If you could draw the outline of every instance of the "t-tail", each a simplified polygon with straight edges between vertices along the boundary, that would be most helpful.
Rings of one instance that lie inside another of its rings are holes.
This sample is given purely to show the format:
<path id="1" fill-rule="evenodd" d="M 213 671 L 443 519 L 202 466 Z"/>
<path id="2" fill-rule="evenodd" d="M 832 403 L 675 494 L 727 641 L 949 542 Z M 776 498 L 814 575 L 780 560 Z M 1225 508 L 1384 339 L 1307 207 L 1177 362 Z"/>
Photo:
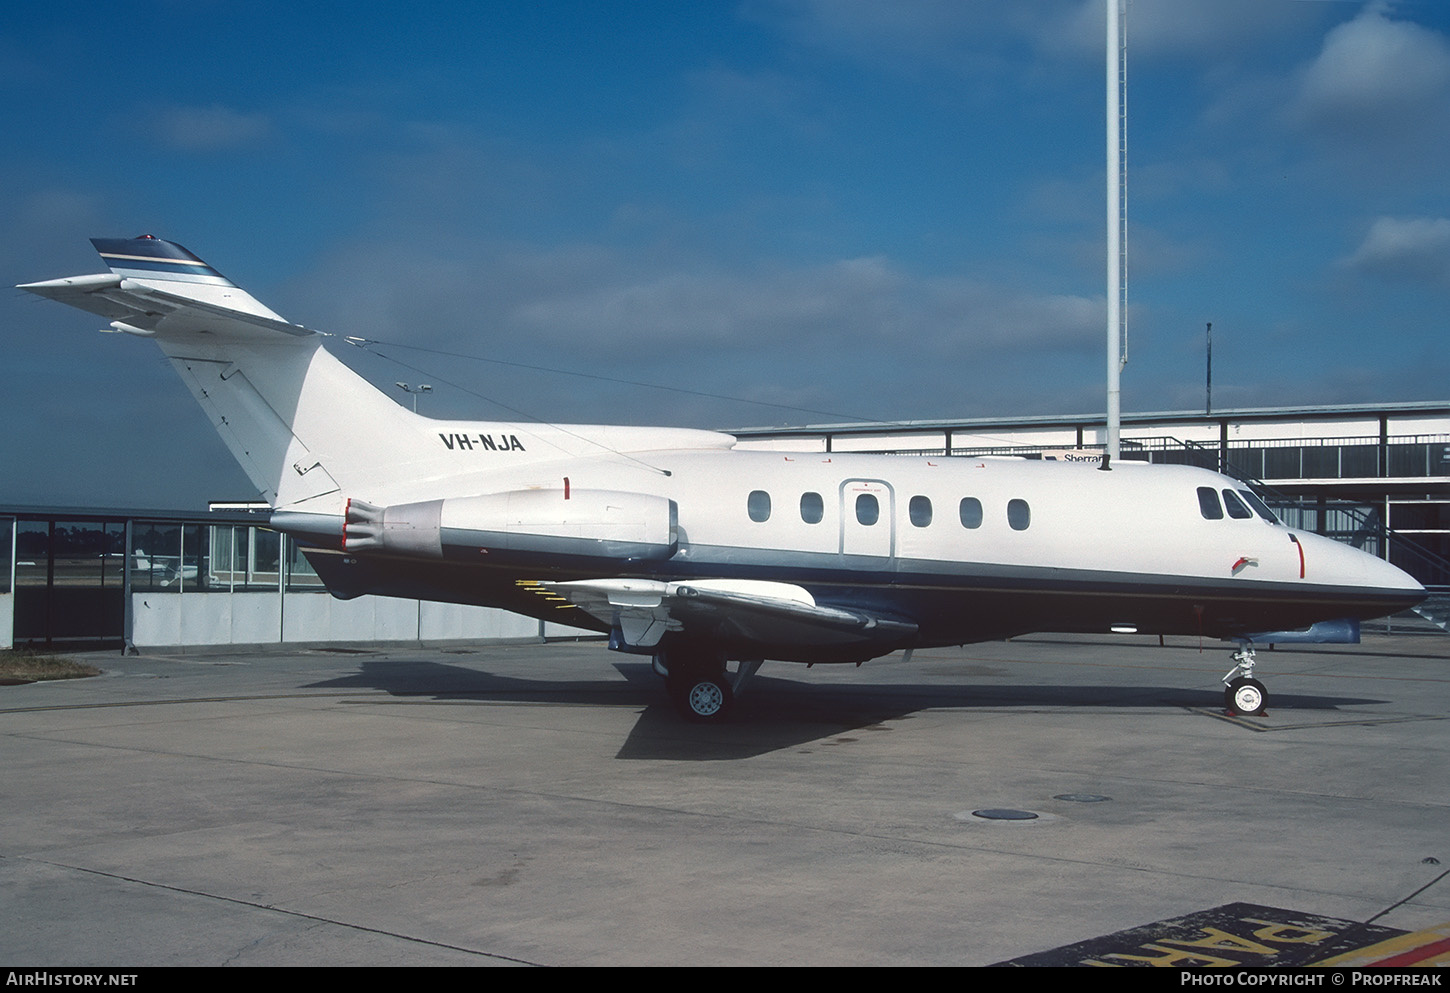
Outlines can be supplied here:
<path id="1" fill-rule="evenodd" d="M 183 246 L 147 235 L 132 239 L 91 239 L 111 272 L 25 284 L 21 288 L 110 319 L 110 329 L 154 340 L 172 363 L 262 497 L 274 507 L 304 506 L 322 509 L 346 502 L 345 492 L 373 484 L 399 464 L 400 444 L 420 435 L 416 418 L 321 348 L 322 334 L 284 319 Z"/>
<path id="2" fill-rule="evenodd" d="M 582 456 L 610 458 L 641 467 L 644 462 L 627 454 L 674 449 L 728 449 L 735 441 L 730 435 L 687 429 L 436 420 L 415 414 L 371 385 L 321 346 L 326 334 L 285 320 L 183 246 L 147 235 L 131 239 L 92 239 L 111 272 L 23 284 L 21 288 L 109 319 L 110 329 L 154 340 L 171 361 L 261 495 L 274 508 L 331 518 L 339 531 L 350 499 L 384 506 L 493 492 L 501 473 Z"/>

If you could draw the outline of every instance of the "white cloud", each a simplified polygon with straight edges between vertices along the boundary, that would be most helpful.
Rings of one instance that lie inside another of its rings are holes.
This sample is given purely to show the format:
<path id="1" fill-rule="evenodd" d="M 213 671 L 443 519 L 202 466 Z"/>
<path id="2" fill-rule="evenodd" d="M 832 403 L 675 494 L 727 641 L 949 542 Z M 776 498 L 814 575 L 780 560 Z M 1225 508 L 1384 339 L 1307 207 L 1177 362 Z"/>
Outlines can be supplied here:
<path id="1" fill-rule="evenodd" d="M 834 417 L 907 416 L 999 406 L 1015 399 L 1003 380 L 1003 367 L 1032 366 L 1036 390 L 1048 379 L 1099 367 L 1104 309 L 1101 298 L 1039 293 L 984 277 L 926 275 L 905 269 L 882 255 L 848 258 L 822 264 L 758 264 L 732 268 L 581 244 L 546 250 L 496 242 L 442 247 L 408 238 L 354 245 L 333 255 L 288 290 L 302 303 L 276 302 L 293 319 L 329 330 L 437 350 L 431 355 L 378 345 L 377 353 L 417 364 L 430 383 L 475 383 L 474 401 L 454 411 L 477 414 L 479 395 L 564 420 L 614 419 L 709 424 L 761 421 L 760 410 L 636 389 L 623 394 L 603 380 L 647 382 L 837 413 Z M 447 357 L 457 355 L 586 374 L 593 380 L 504 371 Z M 441 412 L 456 390 L 439 390 L 431 402 Z M 384 377 L 409 378 L 390 368 Z"/>
<path id="2" fill-rule="evenodd" d="M 872 62 L 909 59 L 965 70 L 1002 66 L 1011 60 L 1006 54 L 1018 39 L 1047 55 L 1101 60 L 1105 42 L 1104 0 L 1014 0 L 1010 3 L 955 0 L 754 0 L 744 6 L 748 16 L 771 25 L 806 43 Z M 1273 45 L 1279 39 L 1324 15 L 1313 4 L 1265 3 L 1261 0 L 1134 0 L 1128 6 L 1127 29 L 1132 57 L 1214 60 L 1254 47 Z"/>
<path id="3" fill-rule="evenodd" d="M 1392 279 L 1450 288 L 1450 218 L 1420 218 L 1402 219 L 1382 217 L 1375 220 L 1361 245 L 1343 264 L 1348 268 Z"/>
<path id="4" fill-rule="evenodd" d="M 1266 3 L 1261 0 L 1132 0 L 1127 7 L 1126 29 L 1131 59 L 1167 57 L 1195 60 L 1217 60 L 1249 48 L 1267 45 L 1322 15 L 1310 4 Z M 1076 0 L 1071 9 L 1038 10 L 1035 14 L 1018 6 L 1020 28 L 1037 36 L 1042 47 L 1049 51 L 1068 51 L 1101 59 L 1105 43 L 1104 0 Z"/>
<path id="5" fill-rule="evenodd" d="M 873 0 L 750 0 L 743 8 L 749 18 L 773 25 L 810 44 L 867 57 L 908 53 L 919 57 L 991 36 L 989 29 L 1007 19 L 1000 4 L 992 3 L 964 3 L 959 0 L 903 0 L 886 4 Z M 1054 0 L 1052 5 L 1061 7 L 1061 0 Z"/>
<path id="6" fill-rule="evenodd" d="M 173 148 L 187 152 L 211 152 L 252 146 L 266 140 L 273 130 L 269 116 L 262 113 L 243 113 L 218 103 L 203 107 L 175 106 L 161 109 L 155 112 L 152 123 L 153 129 L 160 139 Z"/>
<path id="7" fill-rule="evenodd" d="M 776 270 L 754 275 L 719 272 L 674 272 L 639 281 L 616 282 L 581 294 L 568 293 L 525 303 L 514 312 L 515 319 L 535 332 L 561 338 L 602 342 L 610 347 L 624 343 L 656 346 L 727 347 L 781 336 L 808 337 L 844 332 L 852 338 L 886 332 L 901 323 L 898 294 L 903 279 L 880 258 L 861 258 L 815 267 Z"/>
<path id="8" fill-rule="evenodd" d="M 969 278 L 920 276 L 901 271 L 881 257 L 864 257 L 824 265 L 778 268 L 758 273 L 676 272 L 640 281 L 615 282 L 583 293 L 564 293 L 522 303 L 513 311 L 513 322 L 530 333 L 587 348 L 708 349 L 745 355 L 768 349 L 781 353 L 802 349 L 886 346 L 920 356 L 963 355 L 1014 349 L 1059 351 L 1097 342 L 1092 330 L 1102 321 L 1102 301 L 1075 296 L 1032 294 Z"/>
<path id="9" fill-rule="evenodd" d="M 1291 111 L 1295 120 L 1307 129 L 1333 141 L 1353 144 L 1371 137 L 1418 133 L 1442 143 L 1450 105 L 1450 46 L 1443 35 L 1418 24 L 1388 19 L 1383 5 L 1370 5 L 1355 19 L 1335 27 L 1326 36 L 1321 52 L 1302 74 Z"/>

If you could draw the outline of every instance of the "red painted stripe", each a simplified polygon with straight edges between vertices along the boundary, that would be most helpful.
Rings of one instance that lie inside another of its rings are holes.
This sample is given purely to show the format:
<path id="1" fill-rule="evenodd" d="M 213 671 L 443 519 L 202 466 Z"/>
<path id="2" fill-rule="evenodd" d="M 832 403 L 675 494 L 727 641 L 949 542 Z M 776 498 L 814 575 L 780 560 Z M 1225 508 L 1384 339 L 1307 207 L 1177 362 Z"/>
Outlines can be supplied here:
<path id="1" fill-rule="evenodd" d="M 1366 964 L 1371 967 L 1384 967 L 1388 968 L 1413 966 L 1442 953 L 1450 952 L 1450 936 L 1440 940 L 1391 957 Z"/>

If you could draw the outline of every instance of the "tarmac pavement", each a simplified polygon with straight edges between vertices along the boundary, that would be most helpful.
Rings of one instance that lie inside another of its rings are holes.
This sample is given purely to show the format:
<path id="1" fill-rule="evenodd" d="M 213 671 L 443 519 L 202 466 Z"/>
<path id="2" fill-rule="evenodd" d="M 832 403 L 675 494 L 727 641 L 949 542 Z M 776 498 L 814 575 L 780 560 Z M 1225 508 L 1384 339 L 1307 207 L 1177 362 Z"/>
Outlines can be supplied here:
<path id="1" fill-rule="evenodd" d="M 1263 717 L 1226 717 L 1221 683 L 1231 646 L 1181 638 L 1043 636 L 894 656 L 858 667 L 766 665 L 741 697 L 732 724 L 705 728 L 680 721 L 646 659 L 610 653 L 599 643 L 186 652 L 164 656 L 83 655 L 107 671 L 98 678 L 0 688 L 0 962 L 16 966 L 309 965 L 977 965 L 997 963 L 1224 905 L 1246 904 L 1412 932 L 1450 923 L 1450 637 L 1438 632 L 1367 636 L 1361 646 L 1304 646 L 1258 654 L 1270 706 Z M 989 807 L 1035 812 L 1034 820 L 988 821 L 972 813 Z"/>

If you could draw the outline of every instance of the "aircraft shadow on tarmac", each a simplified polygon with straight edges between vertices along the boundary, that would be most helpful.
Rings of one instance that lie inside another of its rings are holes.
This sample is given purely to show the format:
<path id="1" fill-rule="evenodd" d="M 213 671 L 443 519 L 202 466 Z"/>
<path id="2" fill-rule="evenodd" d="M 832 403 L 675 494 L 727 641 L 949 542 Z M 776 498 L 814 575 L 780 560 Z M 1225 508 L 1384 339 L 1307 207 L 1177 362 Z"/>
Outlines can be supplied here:
<path id="1" fill-rule="evenodd" d="M 887 722 L 906 719 L 923 710 L 1061 707 L 1085 708 L 1177 708 L 1222 711 L 1222 690 L 1143 685 L 1046 685 L 987 683 L 938 684 L 886 683 L 830 683 L 828 674 L 813 681 L 757 675 L 739 701 L 729 723 L 707 726 L 686 723 L 668 702 L 662 682 L 647 662 L 612 662 L 624 682 L 617 679 L 580 680 L 534 679 L 500 675 L 475 667 L 428 660 L 361 661 L 357 674 L 308 684 L 308 689 L 363 689 L 381 691 L 400 698 L 428 698 L 439 702 L 526 703 L 577 705 L 619 705 L 642 708 L 639 718 L 616 757 L 629 759 L 734 760 L 812 743 L 830 744 L 843 733 L 881 729 Z M 1367 698 L 1285 693 L 1272 696 L 1270 711 L 1328 711 L 1385 702 Z"/>

